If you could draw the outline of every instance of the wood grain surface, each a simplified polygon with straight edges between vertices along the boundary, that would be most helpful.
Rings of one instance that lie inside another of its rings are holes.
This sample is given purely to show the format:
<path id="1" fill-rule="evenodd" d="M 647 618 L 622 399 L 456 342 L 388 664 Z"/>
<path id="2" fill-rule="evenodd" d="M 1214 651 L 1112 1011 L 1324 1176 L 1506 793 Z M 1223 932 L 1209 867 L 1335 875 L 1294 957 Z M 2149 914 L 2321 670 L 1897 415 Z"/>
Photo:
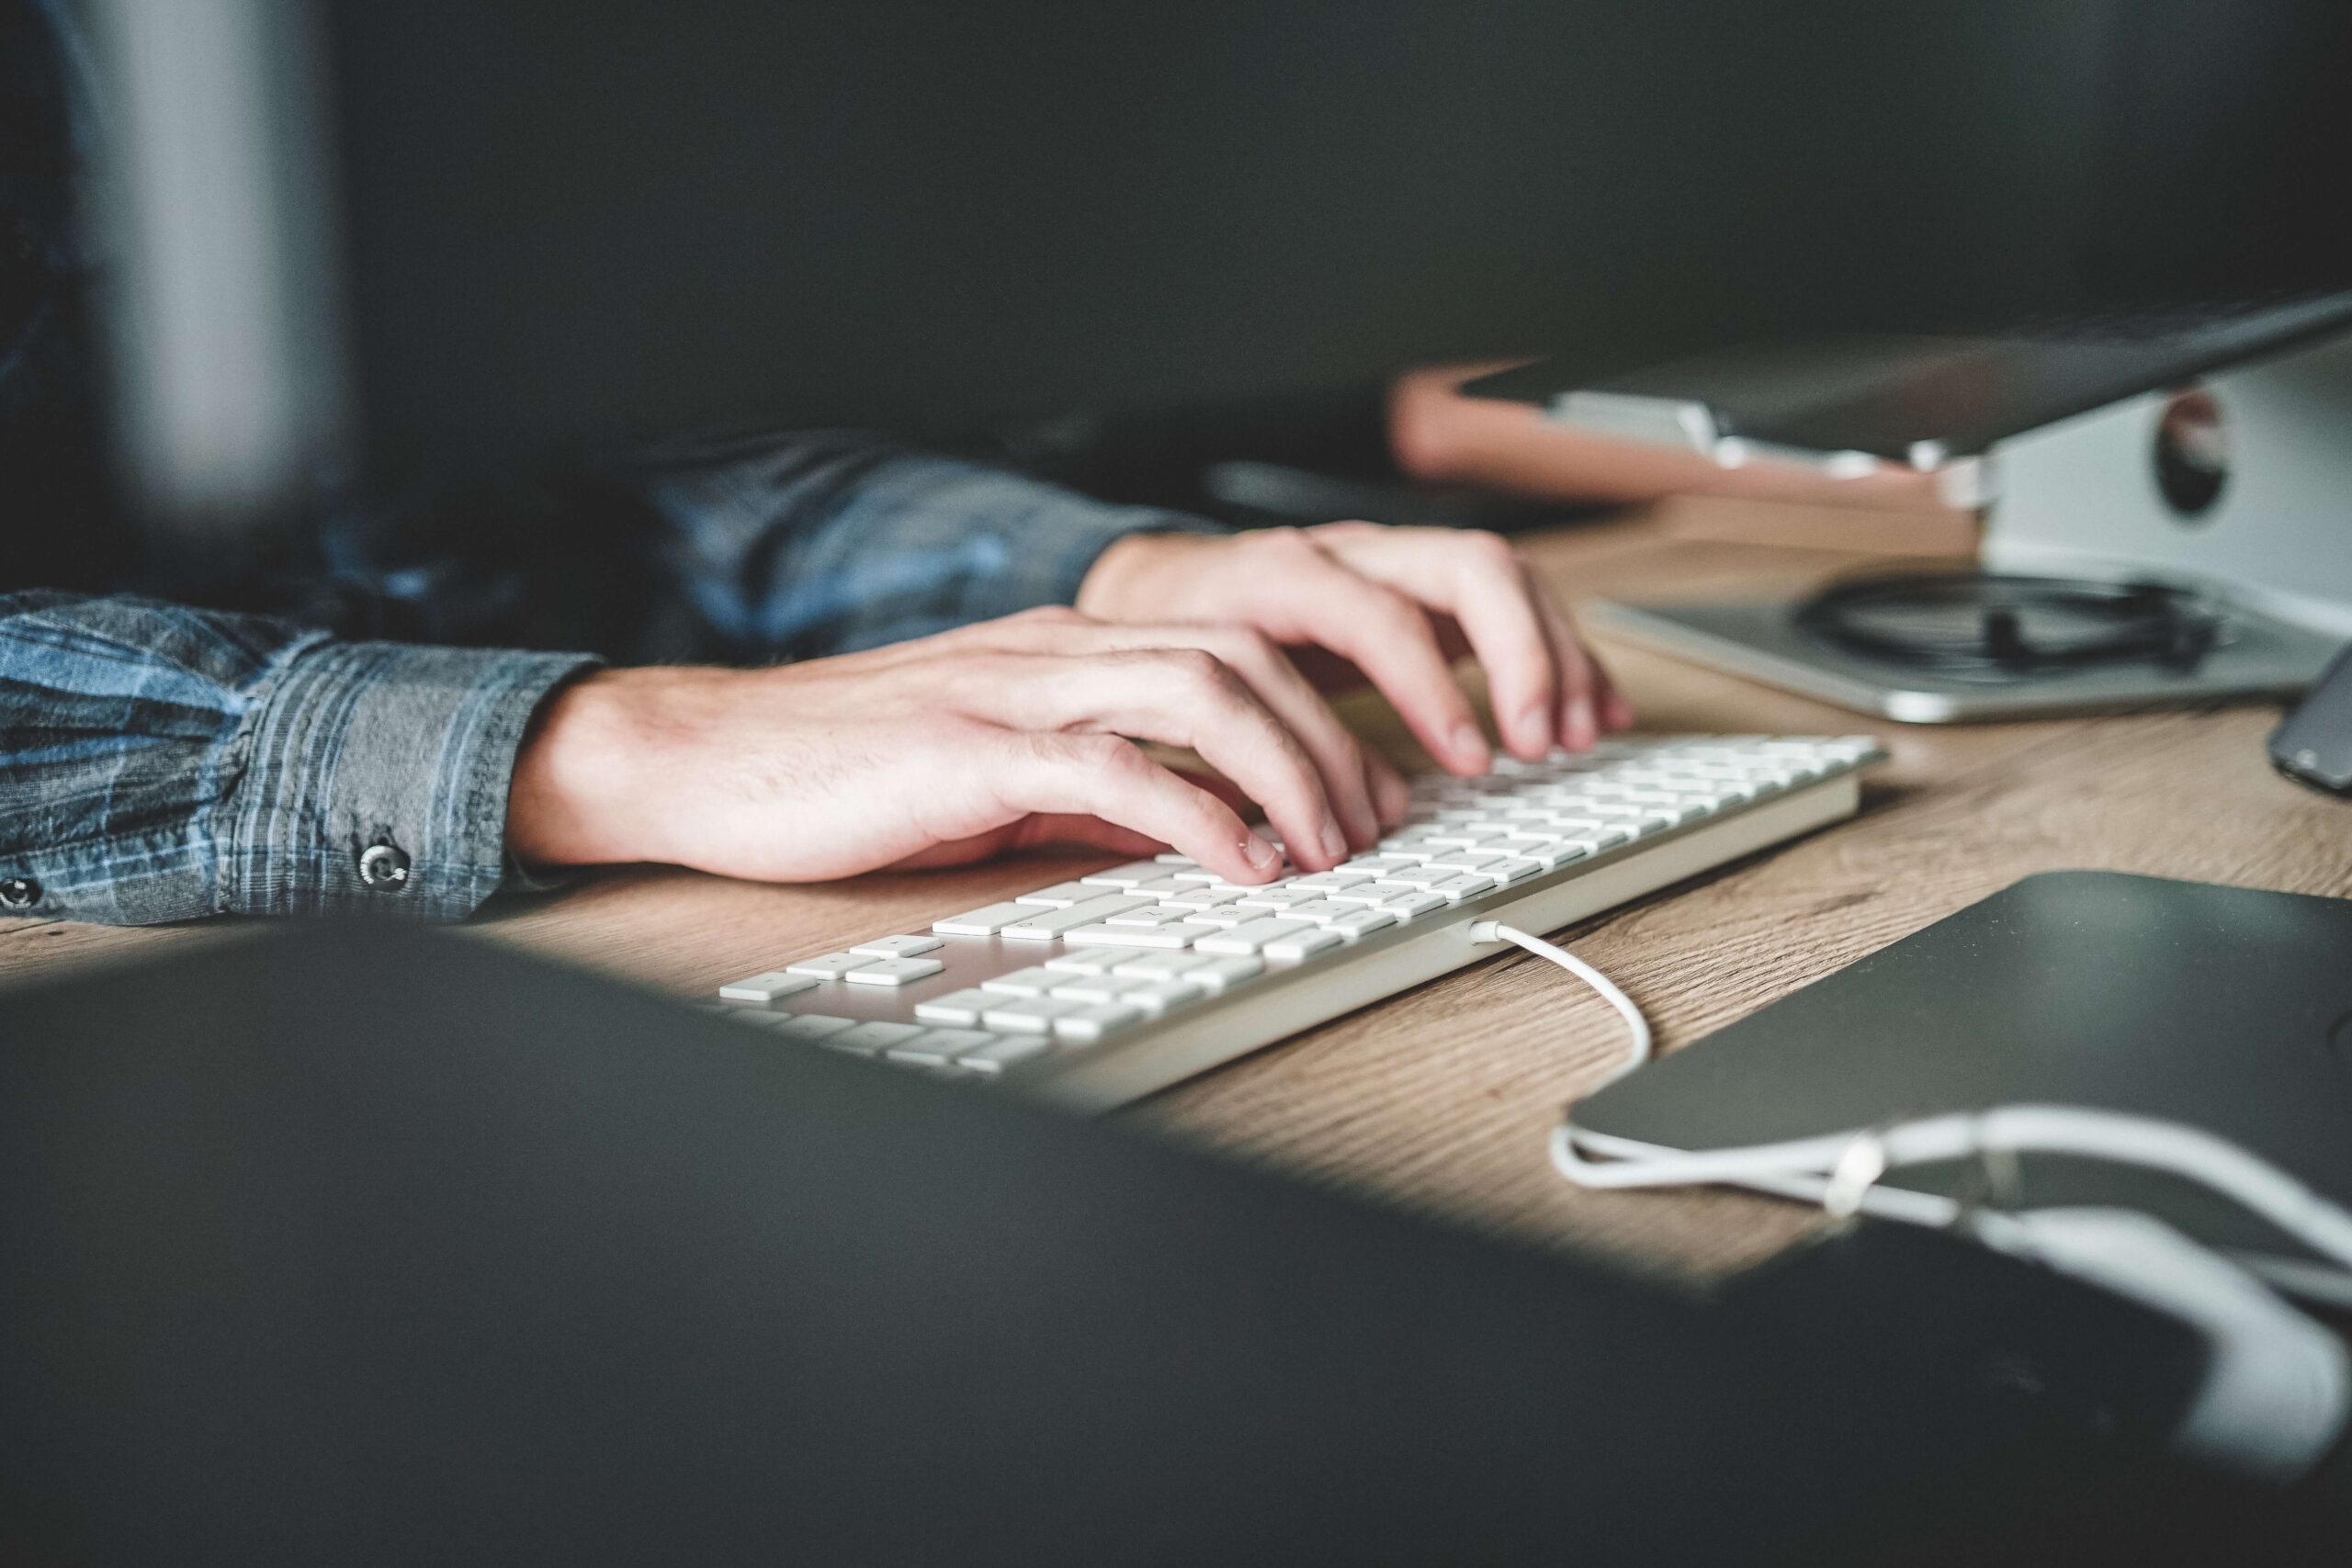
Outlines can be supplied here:
<path id="1" fill-rule="evenodd" d="M 2352 810 L 2278 778 L 2261 749 L 2275 706 L 1929 728 L 1896 727 L 1605 641 L 1604 655 L 1652 730 L 1880 734 L 1894 755 L 1868 785 L 1862 817 L 1571 929 L 1576 950 L 1625 984 L 1671 1051 L 2035 871 L 2107 868 L 2290 891 L 2352 895 Z M 1605 1006 L 1550 966 L 1516 955 L 1490 960 L 1239 1061 L 1122 1113 L 1135 1122 L 1243 1159 L 1523 1240 L 1600 1252 L 1644 1269 L 1701 1280 L 1766 1256 L 1815 1223 L 1796 1207 L 1727 1193 L 1593 1194 L 1569 1190 L 1547 1168 L 1544 1141 L 1561 1108 L 1593 1086 L 1623 1048 L 1622 1026 Z M 549 897 L 502 900 L 469 930 L 684 996 L 787 959 L 925 925 L 1101 863 L 1029 860 L 949 873 L 878 876 L 823 887 L 765 887 L 663 869 L 600 874 Z M 1697 597 L 1794 590 L 1857 562 L 1855 554 L 1741 541 L 1668 513 L 1528 538 L 1530 557 L 1572 596 Z M 230 922 L 137 931 L 22 920 L 0 925 L 0 987 L 77 966 L 237 934 Z M 1350 717 L 1403 761 L 1412 756 L 1392 715 L 1375 702 L 1354 702 Z M 1883 530 L 1892 548 L 1947 553 L 1951 529 L 1907 539 L 1898 523 Z"/>

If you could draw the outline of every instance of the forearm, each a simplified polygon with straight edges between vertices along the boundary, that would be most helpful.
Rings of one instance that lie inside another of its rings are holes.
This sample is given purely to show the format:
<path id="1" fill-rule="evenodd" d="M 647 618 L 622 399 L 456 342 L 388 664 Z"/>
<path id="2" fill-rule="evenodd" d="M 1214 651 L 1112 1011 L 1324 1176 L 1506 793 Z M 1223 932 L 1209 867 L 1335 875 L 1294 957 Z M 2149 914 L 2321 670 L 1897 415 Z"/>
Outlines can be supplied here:
<path id="1" fill-rule="evenodd" d="M 0 879 L 36 892 L 10 912 L 130 924 L 217 915 L 350 913 L 453 919 L 470 912 L 505 875 L 504 819 L 514 753 L 545 694 L 591 661 L 575 657 L 339 642 L 277 620 L 194 610 L 144 600 L 24 593 L 0 600 Z"/>
<path id="2" fill-rule="evenodd" d="M 656 558 L 710 626 L 732 663 L 823 657 L 894 643 L 1043 605 L 1070 604 L 1099 555 L 1116 541 L 1143 534 L 1225 531 L 1208 520 L 1155 508 L 1110 505 L 1032 477 L 961 458 L 909 450 L 863 432 L 807 432 L 672 446 L 638 460 L 626 476 L 664 525 L 656 538 Z"/>

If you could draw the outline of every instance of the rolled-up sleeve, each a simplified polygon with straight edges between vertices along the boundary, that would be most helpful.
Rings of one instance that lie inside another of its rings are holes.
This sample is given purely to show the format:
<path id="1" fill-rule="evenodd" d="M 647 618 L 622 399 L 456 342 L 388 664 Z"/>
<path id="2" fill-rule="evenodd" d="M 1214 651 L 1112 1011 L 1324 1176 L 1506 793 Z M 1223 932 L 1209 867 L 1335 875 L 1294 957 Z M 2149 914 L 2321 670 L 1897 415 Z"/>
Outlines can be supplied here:
<path id="1" fill-rule="evenodd" d="M 505 810 L 514 757 L 536 710 L 552 688 L 595 661 L 575 655 L 345 642 L 272 618 L 205 611 L 129 596 L 0 594 L 0 912 L 135 925 L 221 914 L 362 914 L 451 919 L 469 913 L 506 879 Z"/>

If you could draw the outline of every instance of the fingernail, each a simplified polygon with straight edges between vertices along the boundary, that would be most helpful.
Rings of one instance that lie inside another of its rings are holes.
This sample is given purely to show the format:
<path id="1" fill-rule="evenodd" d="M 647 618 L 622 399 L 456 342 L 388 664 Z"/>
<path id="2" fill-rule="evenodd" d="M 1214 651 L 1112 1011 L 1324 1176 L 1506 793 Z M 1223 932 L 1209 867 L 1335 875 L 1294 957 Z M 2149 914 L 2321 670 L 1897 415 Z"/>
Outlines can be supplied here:
<path id="1" fill-rule="evenodd" d="M 1457 761 L 1466 766 L 1483 771 L 1491 765 L 1491 757 L 1483 735 L 1476 725 L 1465 723 L 1456 728 L 1451 738 L 1451 746 Z"/>
<path id="2" fill-rule="evenodd" d="M 1261 872 L 1270 870 L 1280 862 L 1279 852 L 1261 836 L 1252 831 L 1245 837 L 1239 846 L 1243 857 L 1253 869 Z"/>
<path id="3" fill-rule="evenodd" d="M 1349 846 L 1346 836 L 1335 818 L 1327 818 L 1320 834 L 1321 846 L 1326 857 L 1336 863 L 1347 857 Z"/>
<path id="4" fill-rule="evenodd" d="M 1566 718 L 1566 728 L 1570 746 L 1579 750 L 1589 748 L 1597 739 L 1594 714 L 1590 701 L 1585 696 L 1577 696 L 1570 699 Z"/>
<path id="5" fill-rule="evenodd" d="M 1520 736 L 1522 751 L 1539 755 L 1549 749 L 1552 739 L 1548 731 L 1546 710 L 1543 704 L 1523 709 L 1515 725 L 1516 733 Z"/>

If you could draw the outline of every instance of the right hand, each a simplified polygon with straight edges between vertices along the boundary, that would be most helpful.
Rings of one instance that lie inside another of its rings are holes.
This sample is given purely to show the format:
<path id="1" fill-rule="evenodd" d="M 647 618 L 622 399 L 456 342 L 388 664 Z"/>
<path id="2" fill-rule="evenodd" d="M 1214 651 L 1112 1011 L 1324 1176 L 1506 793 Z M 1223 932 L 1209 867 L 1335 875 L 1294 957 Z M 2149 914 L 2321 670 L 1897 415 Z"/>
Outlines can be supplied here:
<path id="1" fill-rule="evenodd" d="M 507 845 L 524 862 L 546 866 L 654 861 L 763 881 L 831 879 L 877 868 L 957 863 L 1044 842 L 1066 842 L 1139 855 L 1167 845 L 1236 884 L 1270 881 L 1285 857 L 1246 824 L 1223 793 L 1151 760 L 1136 740 L 1190 748 L 1262 808 L 1298 867 L 1324 870 L 1368 846 L 1406 813 L 1405 784 L 1387 762 L 1364 750 L 1284 654 L 1259 633 L 1226 626 L 1108 626 L 1068 609 L 1047 608 L 859 654 L 763 670 L 650 668 L 594 672 L 553 694 L 519 754 L 509 802 Z"/>

